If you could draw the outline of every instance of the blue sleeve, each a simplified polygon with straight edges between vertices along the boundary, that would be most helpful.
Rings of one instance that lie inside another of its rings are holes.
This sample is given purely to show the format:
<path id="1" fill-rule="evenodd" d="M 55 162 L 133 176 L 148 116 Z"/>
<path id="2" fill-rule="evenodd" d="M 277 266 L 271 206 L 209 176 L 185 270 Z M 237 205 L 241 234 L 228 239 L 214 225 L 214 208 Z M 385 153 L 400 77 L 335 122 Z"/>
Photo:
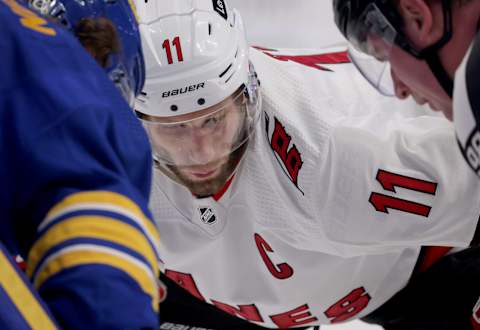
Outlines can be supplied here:
<path id="1" fill-rule="evenodd" d="M 6 60 L 0 69 L 0 160 L 2 164 L 0 175 L 3 184 L 0 188 L 0 239 L 11 251 L 27 256 L 27 274 L 60 325 L 69 329 L 122 328 L 158 328 L 158 250 L 159 238 L 147 207 L 151 175 L 151 158 L 148 140 L 139 122 L 104 73 L 73 38 L 63 31 L 53 27 L 12 0 L 0 1 L 0 28 L 5 37 L 0 42 L 2 57 Z"/>
<path id="2" fill-rule="evenodd" d="M 0 329 L 5 329 L 28 330 L 34 328 L 49 330 L 53 330 L 59 328 L 45 305 L 37 293 L 31 286 L 28 280 L 7 251 L 0 242 L 0 299 L 1 303 L 0 314 Z"/>

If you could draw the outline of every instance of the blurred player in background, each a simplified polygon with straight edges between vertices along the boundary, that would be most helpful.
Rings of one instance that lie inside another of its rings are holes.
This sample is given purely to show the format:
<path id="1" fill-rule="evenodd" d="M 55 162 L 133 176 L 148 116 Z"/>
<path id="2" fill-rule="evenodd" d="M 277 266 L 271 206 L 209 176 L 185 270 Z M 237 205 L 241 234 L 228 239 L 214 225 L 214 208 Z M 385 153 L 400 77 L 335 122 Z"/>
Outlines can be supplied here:
<path id="1" fill-rule="evenodd" d="M 353 45 L 351 56 L 364 75 L 385 94 L 394 95 L 402 99 L 412 96 L 418 103 L 428 103 L 432 109 L 443 112 L 448 119 L 454 120 L 459 144 L 466 160 L 476 173 L 480 175 L 480 134 L 478 127 L 480 112 L 479 88 L 480 60 L 479 52 L 480 2 L 472 0 L 437 0 L 433 1 L 417 0 L 333 0 L 336 23 L 342 33 Z M 371 56 L 361 55 L 360 51 Z"/>
<path id="2" fill-rule="evenodd" d="M 339 29 L 352 44 L 349 55 L 365 77 L 383 94 L 404 99 L 410 96 L 419 104 L 428 103 L 432 109 L 443 112 L 447 118 L 454 121 L 458 144 L 465 159 L 476 174 L 480 174 L 480 133 L 478 126 L 480 115 L 480 48 L 478 31 L 480 24 L 480 2 L 469 0 L 438 0 L 434 1 L 414 0 L 370 0 L 366 1 L 348 0 L 334 0 L 333 5 L 336 23 Z M 457 283 L 464 286 L 463 290 L 458 290 L 463 296 L 457 304 L 464 307 L 461 314 L 456 315 L 446 308 L 446 303 L 441 307 L 431 302 L 443 300 L 420 290 L 412 290 L 402 298 L 392 300 L 390 311 L 379 310 L 378 316 L 385 314 L 394 319 L 395 310 L 403 310 L 406 316 L 427 318 L 427 310 L 418 307 L 428 305 L 431 319 L 443 310 L 452 317 L 467 318 L 463 313 L 470 310 L 472 327 L 480 328 L 480 301 L 476 304 L 480 291 L 468 286 L 472 283 L 464 280 Z M 433 293 L 443 287 L 441 278 L 436 283 L 431 277 L 416 284 L 417 288 L 427 288 Z M 449 258 L 456 269 L 463 267 L 478 268 L 474 262 L 467 264 L 453 254 Z M 411 297 L 430 296 L 431 303 Z M 396 327 L 408 328 L 408 323 L 398 323 Z M 477 231 L 475 242 L 478 246 L 480 236 Z M 404 322 L 404 318 L 397 318 L 395 322 Z M 443 270 L 442 278 L 449 277 Z M 410 309 L 411 314 L 405 313 L 405 309 Z"/>
<path id="3" fill-rule="evenodd" d="M 248 49 L 241 17 L 223 1 L 200 0 L 183 2 L 138 1 L 140 25 L 146 63 L 147 80 L 135 108 L 151 139 L 156 167 L 150 204 L 156 221 L 162 229 L 162 272 L 171 280 L 168 297 L 162 305 L 162 330 L 182 325 L 212 329 L 288 328 L 337 323 L 369 315 L 407 285 L 410 279 L 421 274 L 442 255 L 469 246 L 478 222 L 480 187 L 469 183 L 475 178 L 464 162 L 454 141 L 453 129 L 447 120 L 417 112 L 411 104 L 380 97 L 357 72 L 342 48 L 300 54 L 264 49 Z M 214 308 L 237 317 L 229 318 Z"/>
<path id="4" fill-rule="evenodd" d="M 1 250 L 0 293 L 0 329 L 50 329 L 58 326 L 70 329 L 133 329 L 158 328 L 158 234 L 150 218 L 146 203 L 149 197 L 151 173 L 151 153 L 146 135 L 122 95 L 131 103 L 144 84 L 144 62 L 135 18 L 128 0 L 50 1 L 33 1 L 25 3 L 48 18 L 42 18 L 15 0 L 1 0 L 0 5 L 0 29 L 3 35 L 0 45 L 2 64 L 0 68 L 0 129 L 1 135 L 0 241 L 6 248 Z M 26 259 L 28 276 L 45 305 L 9 260 L 9 256 L 18 253 Z M 85 51 L 72 34 L 76 36 L 97 61 Z"/>

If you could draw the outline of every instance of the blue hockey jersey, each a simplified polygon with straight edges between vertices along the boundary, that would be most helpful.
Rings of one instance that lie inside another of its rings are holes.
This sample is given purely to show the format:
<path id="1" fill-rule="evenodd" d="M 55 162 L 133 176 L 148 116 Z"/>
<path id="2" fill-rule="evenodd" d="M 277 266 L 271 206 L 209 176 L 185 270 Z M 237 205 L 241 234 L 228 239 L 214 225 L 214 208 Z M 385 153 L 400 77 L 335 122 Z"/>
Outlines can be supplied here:
<path id="1" fill-rule="evenodd" d="M 0 316 L 0 329 L 26 329 L 35 328 L 47 330 L 58 328 L 48 309 L 44 304 L 23 273 L 18 267 L 7 251 L 0 242 L 0 299 L 1 303 Z"/>
<path id="2" fill-rule="evenodd" d="M 27 260 L 27 274 L 59 324 L 70 329 L 117 328 L 127 329 L 157 327 L 158 291 L 157 287 L 159 238 L 146 207 L 150 188 L 151 160 L 148 140 L 138 120 L 103 71 L 69 33 L 54 26 L 13 0 L 0 0 L 0 59 L 0 181 L 0 240 L 11 254 L 18 253 Z"/>

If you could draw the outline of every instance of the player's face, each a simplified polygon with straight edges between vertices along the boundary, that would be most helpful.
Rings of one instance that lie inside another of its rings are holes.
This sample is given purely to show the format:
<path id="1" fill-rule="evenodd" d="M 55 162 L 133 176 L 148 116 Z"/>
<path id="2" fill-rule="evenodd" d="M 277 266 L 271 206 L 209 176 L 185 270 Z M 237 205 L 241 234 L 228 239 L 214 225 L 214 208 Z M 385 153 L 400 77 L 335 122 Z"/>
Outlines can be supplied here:
<path id="1" fill-rule="evenodd" d="M 396 46 L 394 46 L 390 54 L 390 61 L 393 81 L 395 89 L 395 93 L 398 98 L 404 99 L 411 95 L 417 103 L 422 104 L 428 103 L 431 108 L 436 111 L 442 111 L 445 116 L 452 121 L 452 104 L 450 98 L 440 85 L 430 69 L 426 61 L 417 59 Z"/>
<path id="2" fill-rule="evenodd" d="M 397 46 L 388 44 L 381 39 L 370 38 L 369 45 L 373 55 L 380 61 L 390 61 L 391 75 L 392 78 L 395 96 L 400 99 L 405 99 L 411 96 L 417 103 L 422 105 L 428 103 L 433 110 L 438 111 L 442 111 L 447 118 L 452 120 L 452 110 L 451 99 L 442 88 L 430 69 L 426 61 L 417 59 Z"/>
<path id="3" fill-rule="evenodd" d="M 154 149 L 159 150 L 168 160 L 165 165 L 173 172 L 178 180 L 198 196 L 207 196 L 212 195 L 219 191 L 232 173 L 237 163 L 236 153 L 232 151 L 242 134 L 245 120 L 245 109 L 242 103 L 244 97 L 242 93 L 240 96 L 230 97 L 215 106 L 190 114 L 167 118 L 165 123 L 157 126 L 153 125 L 148 127 L 150 137 Z"/>
<path id="4" fill-rule="evenodd" d="M 172 165 L 167 165 L 171 171 L 175 174 L 177 180 L 185 186 L 197 197 L 204 197 L 211 196 L 219 192 L 225 185 L 229 178 L 230 178 L 236 167 L 243 150 L 242 148 L 232 153 L 228 154 L 225 158 L 214 164 L 208 164 L 214 169 L 210 171 L 210 168 L 200 168 L 176 166 Z"/>

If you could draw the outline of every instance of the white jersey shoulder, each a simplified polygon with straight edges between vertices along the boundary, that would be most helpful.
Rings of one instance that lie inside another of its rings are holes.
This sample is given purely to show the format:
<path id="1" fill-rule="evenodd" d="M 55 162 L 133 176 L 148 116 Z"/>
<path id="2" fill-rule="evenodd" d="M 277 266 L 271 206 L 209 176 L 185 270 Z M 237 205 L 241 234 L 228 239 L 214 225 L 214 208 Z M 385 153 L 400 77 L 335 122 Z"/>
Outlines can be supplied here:
<path id="1" fill-rule="evenodd" d="M 303 160 L 302 168 L 297 175 L 297 185 L 306 194 L 300 198 L 310 200 L 309 206 L 317 212 L 315 219 L 320 221 L 318 230 L 325 234 L 341 248 L 341 254 L 347 256 L 357 253 L 369 253 L 379 248 L 386 249 L 397 246 L 437 245 L 464 246 L 470 242 L 478 220 L 480 188 L 471 184 L 474 177 L 465 164 L 456 144 L 452 125 L 445 119 L 423 108 L 418 108 L 410 102 L 383 97 L 370 87 L 349 63 L 344 63 L 345 53 L 340 50 L 333 49 L 307 55 L 274 56 L 279 52 L 253 51 L 251 55 L 262 84 L 264 99 L 263 107 L 268 117 L 274 117 L 283 125 L 291 146 L 295 145 Z M 316 230 L 310 230 L 308 234 L 315 235 Z"/>
<path id="2" fill-rule="evenodd" d="M 407 283 L 418 257 L 421 245 L 467 246 L 472 237 L 478 216 L 480 188 L 471 187 L 472 174 L 457 151 L 451 123 L 411 104 L 381 97 L 358 75 L 341 49 L 301 52 L 251 49 L 251 58 L 259 77 L 263 91 L 262 119 L 229 188 L 218 201 L 211 198 L 197 199 L 187 190 L 156 171 L 150 206 L 162 234 L 162 270 L 197 297 L 230 313 L 264 326 L 285 328 L 293 326 L 335 323 L 366 315 L 380 306 Z"/>

